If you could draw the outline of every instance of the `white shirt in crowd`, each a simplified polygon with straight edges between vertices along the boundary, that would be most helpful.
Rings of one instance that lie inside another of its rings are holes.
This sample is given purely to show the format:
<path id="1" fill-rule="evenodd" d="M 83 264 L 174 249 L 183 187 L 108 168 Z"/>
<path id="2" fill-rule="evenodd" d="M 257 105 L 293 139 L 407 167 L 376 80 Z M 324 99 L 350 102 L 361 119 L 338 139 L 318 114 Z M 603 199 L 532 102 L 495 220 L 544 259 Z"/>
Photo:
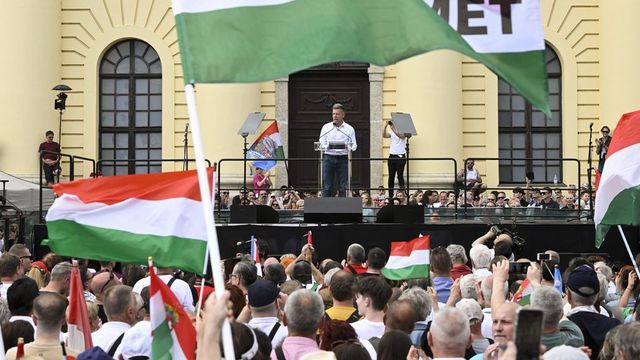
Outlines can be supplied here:
<path id="1" fill-rule="evenodd" d="M 279 320 L 275 317 L 263 317 L 259 318 L 253 318 L 249 321 L 248 325 L 253 328 L 257 329 L 263 332 L 267 335 L 269 335 L 275 325 Z M 287 327 L 281 324 L 272 340 L 271 341 L 273 349 L 278 345 L 287 337 L 288 333 Z"/>
<path id="2" fill-rule="evenodd" d="M 351 325 L 354 329 L 358 337 L 362 339 L 369 339 L 373 337 L 381 338 L 384 333 L 385 326 L 383 322 L 373 322 L 369 320 L 365 319 L 361 319 L 361 320 L 351 323 Z"/>
<path id="3" fill-rule="evenodd" d="M 193 304 L 193 296 L 190 288 L 188 284 L 184 281 L 180 279 L 177 279 L 172 282 L 171 289 L 178 299 L 185 310 L 193 312 L 195 311 L 195 307 Z M 133 292 L 140 293 L 144 288 L 150 285 L 150 277 L 146 277 L 137 281 L 133 288 Z M 159 275 L 160 279 L 167 285 L 173 277 L 173 275 Z"/>
<path id="4" fill-rule="evenodd" d="M 114 321 L 110 321 L 103 324 L 100 329 L 92 333 L 92 337 L 93 345 L 99 347 L 108 354 L 110 348 L 119 337 L 131 327 L 129 324 L 122 322 Z M 123 343 L 121 342 L 115 352 L 113 358 L 117 359 L 121 352 Z"/>
<path id="5" fill-rule="evenodd" d="M 0 297 L 6 299 L 7 297 L 7 292 L 8 288 L 12 285 L 12 282 L 5 282 L 3 281 L 0 285 Z"/>

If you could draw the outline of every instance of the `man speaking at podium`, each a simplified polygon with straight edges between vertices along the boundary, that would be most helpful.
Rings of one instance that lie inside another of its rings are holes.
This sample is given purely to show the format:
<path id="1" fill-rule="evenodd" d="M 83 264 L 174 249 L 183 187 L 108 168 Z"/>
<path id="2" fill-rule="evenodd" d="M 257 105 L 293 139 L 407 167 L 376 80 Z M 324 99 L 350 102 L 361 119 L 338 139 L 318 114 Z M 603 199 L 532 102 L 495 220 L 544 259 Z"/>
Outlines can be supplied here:
<path id="1" fill-rule="evenodd" d="M 338 193 L 340 197 L 346 197 L 346 191 L 348 179 L 348 151 L 355 151 L 357 146 L 354 128 L 348 124 L 344 122 L 345 112 L 342 104 L 337 103 L 332 106 L 332 121 L 325 124 L 321 129 L 319 141 L 323 149 L 325 149 L 323 160 L 323 172 L 322 176 L 323 182 L 323 197 L 331 197 L 335 196 L 335 189 L 332 188 L 334 175 L 337 175 L 339 187 Z"/>

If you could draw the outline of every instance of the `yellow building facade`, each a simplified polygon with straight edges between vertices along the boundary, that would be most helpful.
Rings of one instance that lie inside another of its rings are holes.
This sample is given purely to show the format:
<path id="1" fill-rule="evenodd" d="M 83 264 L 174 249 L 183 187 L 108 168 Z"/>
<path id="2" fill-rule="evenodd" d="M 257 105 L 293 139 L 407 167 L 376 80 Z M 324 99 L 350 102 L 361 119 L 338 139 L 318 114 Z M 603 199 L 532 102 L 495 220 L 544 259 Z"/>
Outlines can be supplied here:
<path id="1" fill-rule="evenodd" d="M 54 130 L 64 153 L 100 160 L 101 72 L 100 65 L 107 51 L 120 42 L 133 38 L 148 44 L 157 52 L 161 65 L 161 157 L 183 158 L 183 134 L 188 118 L 177 35 L 170 0 L 21 0 L 2 2 L 0 27 L 5 35 L 2 48 L 6 51 L 0 71 L 5 83 L 0 92 L 4 110 L 0 135 L 0 170 L 37 181 L 38 172 L 37 148 L 47 130 Z M 563 167 L 561 178 L 565 184 L 586 183 L 589 124 L 594 123 L 594 141 L 602 125 L 614 126 L 623 113 L 639 109 L 640 93 L 634 86 L 640 82 L 640 68 L 634 61 L 640 57 L 640 30 L 635 24 L 635 14 L 640 13 L 640 2 L 635 0 L 541 0 L 541 6 L 545 40 L 558 56 L 561 66 L 561 157 L 579 159 L 582 166 L 581 178 L 577 178 L 577 167 L 571 163 Z M 382 128 L 393 112 L 411 113 L 419 135 L 411 140 L 412 157 L 453 157 L 461 164 L 466 157 L 495 158 L 499 157 L 499 79 L 478 62 L 454 52 L 438 51 L 409 59 L 388 67 L 369 66 L 369 157 L 387 157 L 389 144 L 381 138 Z M 236 132 L 249 112 L 259 111 L 266 113 L 261 129 L 278 120 L 286 154 L 288 150 L 289 94 L 288 77 L 257 84 L 197 85 L 197 98 L 206 156 L 211 161 L 242 157 L 243 140 Z M 440 187 L 451 181 L 451 167 L 440 162 L 417 162 L 411 164 L 411 187 Z M 58 112 L 52 107 L 56 92 L 50 89 L 59 82 L 71 86 L 59 133 Z M 498 161 L 477 161 L 477 167 L 490 187 L 500 186 Z M 240 162 L 224 165 L 222 176 L 224 186 L 240 186 L 243 168 Z M 386 184 L 386 165 L 381 161 L 371 163 L 370 187 Z M 74 173 L 82 177 L 90 176 L 91 168 L 87 162 L 77 162 Z M 278 166 L 276 183 L 286 183 L 285 168 Z M 182 163 L 164 163 L 163 170 L 182 169 Z M 69 174 L 69 163 L 63 163 L 64 173 Z"/>

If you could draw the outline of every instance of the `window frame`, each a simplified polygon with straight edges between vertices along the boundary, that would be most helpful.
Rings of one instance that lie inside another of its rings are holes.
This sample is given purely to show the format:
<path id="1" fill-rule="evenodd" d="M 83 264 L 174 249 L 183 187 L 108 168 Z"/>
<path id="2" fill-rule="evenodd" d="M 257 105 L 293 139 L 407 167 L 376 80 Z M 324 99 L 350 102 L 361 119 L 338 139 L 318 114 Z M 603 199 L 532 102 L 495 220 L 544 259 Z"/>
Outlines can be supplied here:
<path id="1" fill-rule="evenodd" d="M 148 159 L 158 160 L 162 158 L 162 65 L 158 52 L 149 44 L 139 39 L 124 39 L 115 43 L 106 50 L 100 61 L 98 78 L 99 124 L 99 147 L 98 158 L 103 160 L 103 151 L 111 151 L 114 158 L 105 161 L 118 160 L 117 150 L 125 150 L 117 147 L 117 136 L 121 134 L 127 134 L 127 160 L 137 159 L 136 151 L 146 151 Z M 137 162 L 131 161 L 124 165 L 120 162 L 114 163 L 107 163 L 101 166 L 102 172 L 114 175 L 161 172 L 161 161 Z M 117 113 L 126 111 L 118 108 L 117 96 L 122 96 L 117 87 L 118 80 L 128 80 L 128 87 L 127 126 L 117 126 Z M 136 54 L 136 44 L 141 44 L 145 46 L 141 57 L 147 66 L 147 72 L 135 72 Z M 136 110 L 136 96 L 146 96 L 148 102 L 145 110 Z M 136 126 L 136 113 L 146 112 L 147 126 Z M 114 96 L 114 109 L 104 109 L 103 96 Z M 129 57 L 128 71 L 124 73 L 117 73 L 118 64 L 127 57 Z M 105 113 L 113 113 L 113 126 L 104 126 L 102 117 Z M 139 147 L 136 143 L 136 135 L 147 135 L 147 147 Z M 114 80 L 113 93 L 106 93 L 104 87 L 104 80 Z M 160 104 L 157 110 L 151 110 L 151 96 L 159 96 Z M 159 113 L 159 125 L 151 126 L 151 113 Z M 137 80 L 146 80 L 146 92 L 141 92 L 137 87 Z M 103 136 L 113 136 L 113 147 L 106 147 Z M 115 65 L 113 72 L 103 72 L 103 66 L 107 62 Z M 160 136 L 158 146 L 151 147 L 151 134 Z M 159 80 L 159 92 L 152 92 L 151 80 Z M 107 58 L 115 50 L 120 57 L 116 63 Z M 127 44 L 129 52 L 127 56 L 123 56 L 120 50 L 121 44 Z M 160 72 L 152 72 L 150 67 L 158 62 Z M 149 51 L 153 51 L 150 61 L 144 59 Z M 158 152 L 158 157 L 152 157 L 151 152 Z M 126 167 L 126 172 L 120 171 Z M 106 172 L 105 169 L 112 169 Z"/>

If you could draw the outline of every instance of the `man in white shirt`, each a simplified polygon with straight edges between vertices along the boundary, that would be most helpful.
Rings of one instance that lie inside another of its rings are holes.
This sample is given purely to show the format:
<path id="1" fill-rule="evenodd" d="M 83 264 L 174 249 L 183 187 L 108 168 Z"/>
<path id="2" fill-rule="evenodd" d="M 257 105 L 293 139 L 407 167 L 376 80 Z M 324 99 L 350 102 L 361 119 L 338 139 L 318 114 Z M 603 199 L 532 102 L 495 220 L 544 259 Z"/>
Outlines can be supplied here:
<path id="1" fill-rule="evenodd" d="M 464 189 L 473 191 L 474 195 L 477 196 L 482 192 L 486 191 L 486 184 L 483 183 L 480 173 L 475 167 L 474 169 L 475 161 L 472 159 L 467 159 L 465 163 L 465 168 L 458 171 L 457 178 L 457 182 L 464 184 Z"/>
<path id="2" fill-rule="evenodd" d="M 345 197 L 348 179 L 348 151 L 356 151 L 357 145 L 354 128 L 348 124 L 344 122 L 345 113 L 343 105 L 337 103 L 332 106 L 332 121 L 325 124 L 321 130 L 319 140 L 323 148 L 328 149 L 324 152 L 323 165 L 323 197 L 331 197 L 335 196 L 335 189 L 332 187 L 334 175 L 338 178 L 339 189 L 338 193 L 340 197 Z M 337 148 L 337 143 L 345 143 L 347 148 Z"/>
<path id="3" fill-rule="evenodd" d="M 263 332 L 268 335 L 274 348 L 279 344 L 287 337 L 288 333 L 287 327 L 280 323 L 277 316 L 279 311 L 277 300 L 280 292 L 276 284 L 272 281 L 259 279 L 248 287 L 248 301 L 251 312 L 252 319 L 248 323 L 248 325 Z"/>
<path id="4" fill-rule="evenodd" d="M 7 299 L 7 291 L 14 281 L 23 275 L 24 271 L 22 267 L 20 259 L 16 255 L 9 253 L 4 253 L 0 258 L 0 297 Z"/>
<path id="5" fill-rule="evenodd" d="M 377 276 L 370 276 L 362 278 L 359 282 L 356 296 L 356 302 L 359 314 L 364 318 L 351 324 L 359 338 L 367 340 L 373 337 L 382 338 L 385 329 L 384 318 L 384 309 L 388 301 L 392 294 L 392 290 L 385 280 Z"/>
<path id="6" fill-rule="evenodd" d="M 137 310 L 136 303 L 131 287 L 123 285 L 116 285 L 105 291 L 103 302 L 105 311 L 107 315 L 108 322 L 102 325 L 100 329 L 92 333 L 92 340 L 94 345 L 99 347 L 108 354 L 114 358 L 118 358 L 122 350 L 122 339 L 125 333 L 136 321 Z"/>
<path id="7" fill-rule="evenodd" d="M 404 188 L 404 170 L 406 163 L 406 144 L 407 140 L 404 134 L 399 133 L 392 122 L 388 120 L 383 130 L 383 138 L 389 138 L 390 140 L 389 159 L 387 164 L 388 166 L 388 185 L 389 197 L 392 198 L 395 191 L 393 191 L 396 175 L 397 173 L 398 185 L 401 189 Z M 391 128 L 391 132 L 387 132 L 387 128 Z"/>
<path id="8" fill-rule="evenodd" d="M 193 295 L 189 286 L 186 282 L 173 275 L 174 273 L 174 269 L 166 268 L 158 268 L 157 272 L 161 280 L 166 284 L 167 284 L 183 307 L 187 311 L 195 312 L 195 308 L 193 299 Z M 150 285 L 150 277 L 146 277 L 139 280 L 133 285 L 133 292 L 140 294 L 142 289 Z"/>

